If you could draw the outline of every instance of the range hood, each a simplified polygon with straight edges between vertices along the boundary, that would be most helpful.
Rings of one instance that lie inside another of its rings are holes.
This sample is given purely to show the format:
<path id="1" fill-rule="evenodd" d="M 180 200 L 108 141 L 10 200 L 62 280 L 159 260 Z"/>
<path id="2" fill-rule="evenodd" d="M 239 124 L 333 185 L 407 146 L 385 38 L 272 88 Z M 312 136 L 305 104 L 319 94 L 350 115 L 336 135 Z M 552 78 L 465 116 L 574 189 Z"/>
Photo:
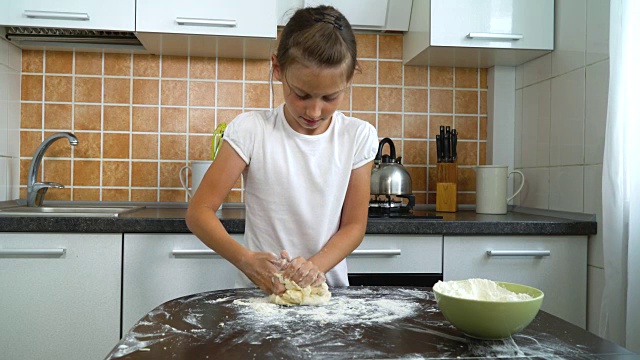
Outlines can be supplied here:
<path id="1" fill-rule="evenodd" d="M 39 27 L 12 27 L 10 26 L 5 28 L 5 38 L 19 47 L 27 49 L 32 47 L 37 48 L 47 47 L 68 48 L 82 48 L 86 50 L 93 48 L 106 48 L 115 50 L 138 51 L 145 51 L 145 49 L 134 33 L 125 31 L 112 31 L 84 29 L 51 28 Z"/>

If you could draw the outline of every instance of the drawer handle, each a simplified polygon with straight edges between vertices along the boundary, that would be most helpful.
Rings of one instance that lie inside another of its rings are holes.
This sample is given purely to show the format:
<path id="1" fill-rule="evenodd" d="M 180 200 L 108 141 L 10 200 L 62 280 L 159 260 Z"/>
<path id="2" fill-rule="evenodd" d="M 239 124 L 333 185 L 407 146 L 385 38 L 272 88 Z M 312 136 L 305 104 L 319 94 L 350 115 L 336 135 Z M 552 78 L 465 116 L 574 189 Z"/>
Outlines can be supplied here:
<path id="1" fill-rule="evenodd" d="M 358 250 L 358 249 L 352 252 L 351 256 L 400 256 L 401 254 L 401 249 L 362 249 Z"/>
<path id="2" fill-rule="evenodd" d="M 548 250 L 488 250 L 487 253 L 488 256 L 532 256 L 537 257 L 550 256 L 552 251 Z"/>
<path id="3" fill-rule="evenodd" d="M 43 19 L 64 20 L 87 21 L 91 19 L 88 13 L 62 12 L 47 11 L 25 10 L 24 15 L 29 18 Z"/>
<path id="4" fill-rule="evenodd" d="M 213 19 L 191 18 L 177 17 L 176 21 L 178 25 L 204 26 L 219 27 L 237 27 L 237 20 L 219 19 Z"/>
<path id="5" fill-rule="evenodd" d="M 179 250 L 175 249 L 177 250 L 172 250 L 172 255 L 176 257 L 198 256 L 221 256 L 215 252 L 216 251 L 206 249 L 186 250 Z"/>
<path id="6" fill-rule="evenodd" d="M 65 254 L 66 250 L 65 248 L 56 248 L 54 249 L 0 249 L 0 256 L 18 256 L 41 257 L 61 257 Z"/>
<path id="7" fill-rule="evenodd" d="M 475 39 L 482 39 L 505 40 L 519 40 L 523 38 L 523 34 L 517 34 L 495 33 L 478 33 L 472 32 L 467 35 L 468 38 Z"/>

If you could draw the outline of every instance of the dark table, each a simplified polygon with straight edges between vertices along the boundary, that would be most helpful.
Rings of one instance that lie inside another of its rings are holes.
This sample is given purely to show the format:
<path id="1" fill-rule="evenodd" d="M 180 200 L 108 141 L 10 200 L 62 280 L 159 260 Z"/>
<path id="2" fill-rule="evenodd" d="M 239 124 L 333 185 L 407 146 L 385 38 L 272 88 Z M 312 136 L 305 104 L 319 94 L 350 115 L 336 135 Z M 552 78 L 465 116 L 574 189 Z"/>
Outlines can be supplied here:
<path id="1" fill-rule="evenodd" d="M 228 359 L 275 358 L 279 359 L 384 358 L 479 358 L 500 357 L 505 358 L 640 359 L 640 356 L 541 310 L 532 323 L 521 332 L 507 339 L 496 341 L 476 340 L 465 335 L 443 318 L 430 288 L 372 287 L 352 287 L 332 288 L 333 297 L 328 305 L 319 307 L 285 307 L 267 303 L 264 293 L 256 289 L 237 289 L 208 292 L 175 299 L 157 307 L 137 323 L 112 350 L 106 359 Z"/>

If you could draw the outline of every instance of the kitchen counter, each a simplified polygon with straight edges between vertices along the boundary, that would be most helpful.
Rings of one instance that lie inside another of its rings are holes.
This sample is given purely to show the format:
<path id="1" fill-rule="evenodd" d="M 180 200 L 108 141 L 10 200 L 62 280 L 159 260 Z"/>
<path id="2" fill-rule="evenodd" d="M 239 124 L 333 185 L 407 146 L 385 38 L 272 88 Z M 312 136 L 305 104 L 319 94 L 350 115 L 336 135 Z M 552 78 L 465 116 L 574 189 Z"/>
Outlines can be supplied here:
<path id="1" fill-rule="evenodd" d="M 139 321 L 114 347 L 106 359 L 202 359 L 235 358 L 321 359 L 332 358 L 506 358 L 568 358 L 577 359 L 610 358 L 638 359 L 640 356 L 543 311 L 539 312 L 533 322 L 521 332 L 503 340 L 489 341 L 470 338 L 447 322 L 439 310 L 431 288 L 371 287 L 331 288 L 333 295 L 329 305 L 289 307 L 274 305 L 266 302 L 264 293 L 256 289 L 223 290 L 191 295 L 167 302 L 155 308 Z"/>
<path id="2" fill-rule="evenodd" d="M 490 215 L 476 214 L 473 209 L 463 209 L 455 213 L 436 213 L 444 218 L 440 220 L 371 218 L 367 225 L 367 234 L 430 234 L 473 235 L 591 235 L 597 233 L 597 223 L 594 215 L 522 208 L 515 207 L 504 215 Z M 117 203 L 99 203 L 113 206 L 128 205 L 143 205 L 143 209 L 123 214 L 117 217 L 85 217 L 81 216 L 65 217 L 51 215 L 31 216 L 0 216 L 0 232 L 81 232 L 104 233 L 190 233 L 185 221 L 187 203 Z M 225 204 L 218 214 L 223 224 L 229 233 L 244 233 L 245 211 L 243 205 Z M 0 202 L 1 207 L 15 202 Z M 50 202 L 50 204 L 65 204 L 65 202 Z M 427 208 L 423 210 L 432 212 Z"/>

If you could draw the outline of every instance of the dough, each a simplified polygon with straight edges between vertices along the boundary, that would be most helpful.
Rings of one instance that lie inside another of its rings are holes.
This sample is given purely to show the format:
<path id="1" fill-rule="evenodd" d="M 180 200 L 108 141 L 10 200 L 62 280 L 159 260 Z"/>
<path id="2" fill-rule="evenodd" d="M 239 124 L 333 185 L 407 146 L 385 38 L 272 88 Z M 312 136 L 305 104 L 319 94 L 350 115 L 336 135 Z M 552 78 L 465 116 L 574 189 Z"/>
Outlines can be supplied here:
<path id="1" fill-rule="evenodd" d="M 324 282 L 319 286 L 314 287 L 308 286 L 303 288 L 293 281 L 289 279 L 284 279 L 281 274 L 277 273 L 276 276 L 281 283 L 285 286 L 286 291 L 281 295 L 270 294 L 270 302 L 280 305 L 285 305 L 289 306 L 298 305 L 311 305 L 318 306 L 327 304 L 331 298 L 331 294 L 328 289 L 326 282 Z"/>

